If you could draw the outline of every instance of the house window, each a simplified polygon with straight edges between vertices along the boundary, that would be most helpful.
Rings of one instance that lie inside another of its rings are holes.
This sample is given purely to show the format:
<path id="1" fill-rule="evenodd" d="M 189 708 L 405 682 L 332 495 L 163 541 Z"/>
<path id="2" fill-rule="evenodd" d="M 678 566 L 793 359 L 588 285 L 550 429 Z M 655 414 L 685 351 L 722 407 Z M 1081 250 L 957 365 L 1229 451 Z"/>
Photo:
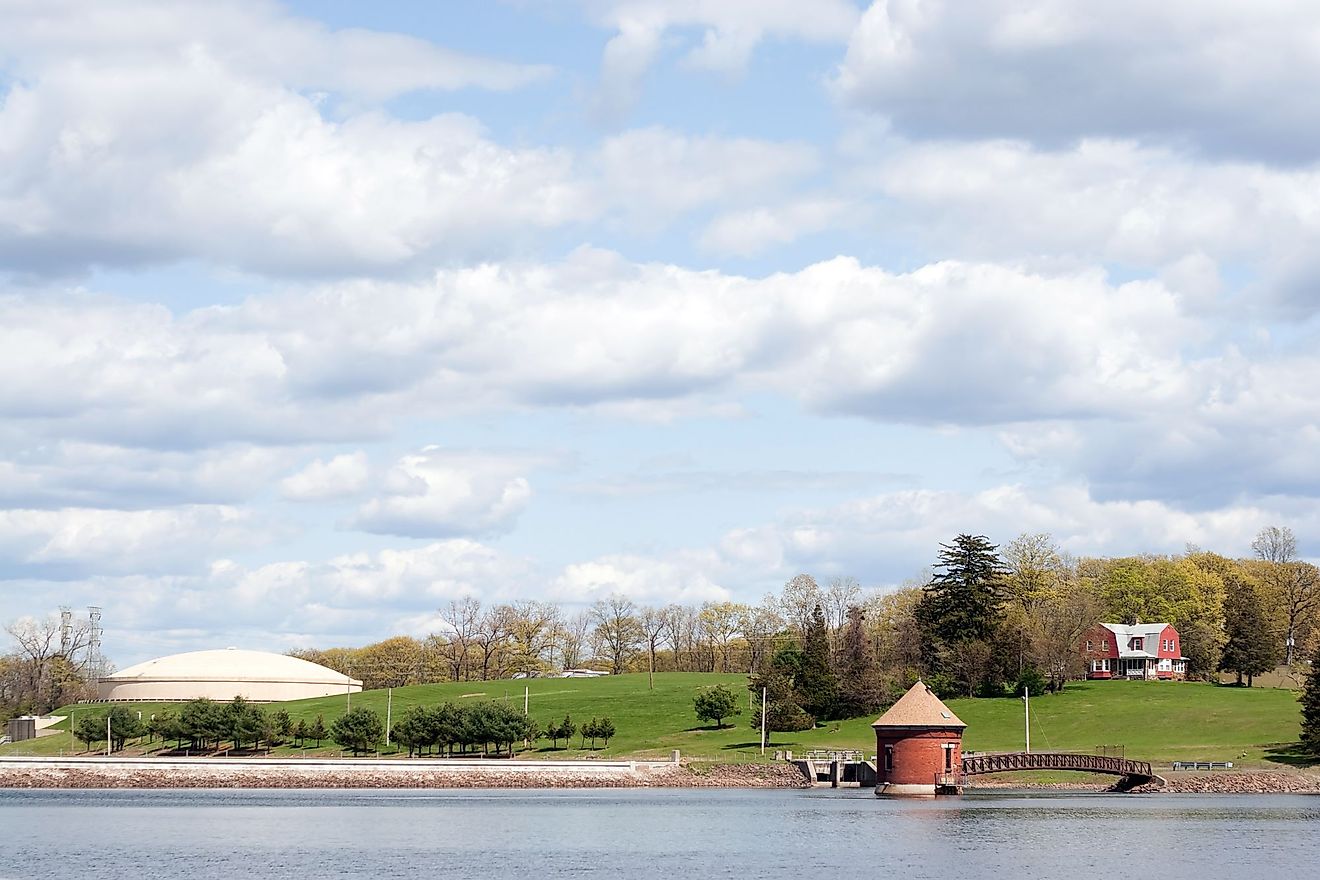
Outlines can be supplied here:
<path id="1" fill-rule="evenodd" d="M 1102 641 L 1102 649 L 1105 653 L 1109 651 L 1109 643 L 1107 639 Z"/>
<path id="2" fill-rule="evenodd" d="M 1086 651 L 1089 653 L 1093 651 L 1093 642 L 1090 640 L 1086 640 Z"/>
<path id="3" fill-rule="evenodd" d="M 954 744 L 948 742 L 944 747 L 945 760 L 944 763 L 944 768 L 946 772 L 952 772 L 952 757 L 954 748 Z"/>
<path id="4" fill-rule="evenodd" d="M 894 767 L 894 751 L 893 746 L 885 746 L 885 770 L 888 772 L 893 771 Z"/>
<path id="5" fill-rule="evenodd" d="M 1131 650 L 1138 651 L 1144 650 L 1144 638 L 1138 637 L 1132 639 L 1130 645 Z"/>

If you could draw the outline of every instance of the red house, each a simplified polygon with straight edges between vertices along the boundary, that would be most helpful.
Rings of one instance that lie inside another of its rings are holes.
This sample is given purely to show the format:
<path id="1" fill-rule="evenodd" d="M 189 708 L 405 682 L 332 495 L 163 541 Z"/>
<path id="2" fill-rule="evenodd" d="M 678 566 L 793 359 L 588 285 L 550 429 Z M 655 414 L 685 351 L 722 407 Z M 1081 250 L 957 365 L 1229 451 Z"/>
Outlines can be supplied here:
<path id="1" fill-rule="evenodd" d="M 1084 633 L 1081 649 L 1086 665 L 1088 679 L 1103 679 L 1120 678 L 1154 680 L 1182 680 L 1186 679 L 1187 659 L 1181 655 L 1181 636 L 1171 624 L 1161 623 L 1127 625 L 1110 623 L 1101 623 Z"/>

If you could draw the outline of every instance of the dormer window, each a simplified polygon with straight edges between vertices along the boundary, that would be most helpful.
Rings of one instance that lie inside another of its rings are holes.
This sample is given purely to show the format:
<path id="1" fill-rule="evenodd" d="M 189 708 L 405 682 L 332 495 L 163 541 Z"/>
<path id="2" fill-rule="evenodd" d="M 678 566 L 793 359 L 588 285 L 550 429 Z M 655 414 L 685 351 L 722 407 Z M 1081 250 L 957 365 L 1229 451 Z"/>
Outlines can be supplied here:
<path id="1" fill-rule="evenodd" d="M 1140 651 L 1144 650 L 1144 639 L 1140 637 L 1131 638 L 1130 649 L 1136 651 Z"/>

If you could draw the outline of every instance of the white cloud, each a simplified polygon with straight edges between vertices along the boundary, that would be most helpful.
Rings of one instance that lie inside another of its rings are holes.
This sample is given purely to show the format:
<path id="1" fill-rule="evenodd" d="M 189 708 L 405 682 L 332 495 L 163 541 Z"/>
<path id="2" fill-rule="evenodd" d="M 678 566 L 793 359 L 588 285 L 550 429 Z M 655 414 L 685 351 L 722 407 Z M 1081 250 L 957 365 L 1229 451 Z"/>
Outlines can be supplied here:
<path id="1" fill-rule="evenodd" d="M 328 460 L 316 459 L 298 472 L 280 481 L 281 495 L 287 499 L 297 501 L 324 501 L 341 499 L 359 494 L 367 487 L 370 474 L 369 463 L 365 452 L 360 451 L 338 455 Z"/>
<path id="2" fill-rule="evenodd" d="M 703 206 L 724 206 L 766 197 L 816 170 L 819 161 L 814 149 L 803 143 L 779 143 L 747 138 L 690 137 L 660 127 L 633 130 L 608 138 L 600 148 L 596 162 L 604 191 L 602 197 L 617 206 L 617 210 L 639 227 L 659 228 L 678 216 Z"/>
<path id="3" fill-rule="evenodd" d="M 189 505 L 170 509 L 129 511 L 74 508 L 55 510 L 0 510 L 0 570 L 7 579 L 37 575 L 57 578 L 80 577 L 90 574 L 185 572 L 201 567 L 208 556 L 234 548 L 260 546 L 275 537 L 276 532 L 248 511 L 220 505 Z"/>
<path id="4" fill-rule="evenodd" d="M 1021 141 L 914 142 L 858 135 L 845 148 L 855 170 L 851 177 L 883 195 L 890 202 L 893 227 L 919 228 L 929 244 L 974 258 L 1106 262 L 1163 269 L 1197 300 L 1217 286 L 1218 264 L 1254 265 L 1266 278 L 1277 277 L 1320 236 L 1320 217 L 1307 199 L 1298 196 L 1320 186 L 1320 168 L 1313 166 L 1281 169 L 1257 163 L 1192 159 L 1179 151 L 1127 141 L 1085 140 L 1065 150 L 1041 150 Z M 1275 299 L 1291 307 L 1316 306 L 1315 292 L 1297 293 L 1269 284 Z M 1195 278 L 1186 274 L 1195 261 Z"/>
<path id="5" fill-rule="evenodd" d="M 264 489 L 275 476 L 291 462 L 289 450 L 244 444 L 221 444 L 217 448 L 191 451 L 135 449 L 106 444 L 61 440 L 38 442 L 11 426 L 9 431 L 0 431 L 0 448 L 13 447 L 11 453 L 0 453 L 0 505 L 17 508 L 95 507 L 100 508 L 148 508 L 191 503 L 239 503 Z"/>
<path id="6" fill-rule="evenodd" d="M 549 75 L 544 66 L 511 63 L 460 53 L 405 34 L 355 29 L 332 30 L 315 21 L 287 14 L 274 3 L 239 0 L 180 0 L 167 5 L 145 2 L 89 5 L 71 0 L 5 0 L 6 27 L 0 34 L 0 54 L 19 59 L 19 70 L 26 74 L 75 56 L 85 65 L 117 68 L 173 55 L 208 56 L 226 68 L 245 71 L 255 77 L 283 81 L 298 89 L 341 93 L 360 100 L 382 100 L 415 90 L 451 90 L 471 87 L 500 90 L 514 89 Z"/>
<path id="7" fill-rule="evenodd" d="M 1101 4 L 1022 4 L 1007 0 L 968 4 L 937 0 L 875 0 L 854 30 L 836 85 L 849 104 L 882 114 L 900 133 L 926 138 L 1020 138 L 1054 147 L 1084 137 L 1142 138 L 1218 153 L 1285 161 L 1315 160 L 1320 125 L 1306 96 L 1320 89 L 1320 65 L 1313 47 L 1320 34 L 1320 17 L 1315 6 L 1302 0 L 1273 0 L 1249 5 L 1228 0 L 1175 0 L 1155 4 L 1131 0 Z"/>
<path id="8" fill-rule="evenodd" d="M 824 197 L 795 199 L 779 205 L 757 207 L 723 213 L 712 221 L 700 236 L 700 244 L 705 250 L 744 257 L 756 255 L 776 246 L 789 244 L 805 236 L 836 226 L 846 218 L 859 213 L 855 206 L 843 199 Z"/>
<path id="9" fill-rule="evenodd" d="M 589 603 L 618 593 L 640 604 L 661 605 L 670 603 L 697 604 L 707 601 L 727 601 L 731 596 L 730 591 L 711 580 L 712 558 L 678 556 L 669 559 L 623 554 L 605 556 L 586 562 L 571 564 L 549 585 L 548 594 L 553 600 L 571 603 Z"/>
<path id="10" fill-rule="evenodd" d="M 662 47 L 678 32 L 694 29 L 701 31 L 700 44 L 690 45 L 682 60 L 686 66 L 728 74 L 741 73 L 757 45 L 768 38 L 824 43 L 845 43 L 859 16 L 856 6 L 846 0 L 816 0 L 808 5 L 795 0 L 722 0 L 716 4 L 699 0 L 583 0 L 583 4 L 598 24 L 615 32 L 603 51 L 600 102 L 606 113 L 617 114 L 629 109 L 638 97 L 642 77 L 655 61 Z"/>
<path id="11" fill-rule="evenodd" d="M 497 533 L 509 530 L 530 499 L 532 491 L 527 479 L 519 473 L 528 463 L 524 460 L 485 453 L 447 450 L 431 446 L 400 459 L 383 477 L 381 494 L 363 504 L 353 522 L 355 527 L 371 532 L 418 537 L 440 537 Z"/>

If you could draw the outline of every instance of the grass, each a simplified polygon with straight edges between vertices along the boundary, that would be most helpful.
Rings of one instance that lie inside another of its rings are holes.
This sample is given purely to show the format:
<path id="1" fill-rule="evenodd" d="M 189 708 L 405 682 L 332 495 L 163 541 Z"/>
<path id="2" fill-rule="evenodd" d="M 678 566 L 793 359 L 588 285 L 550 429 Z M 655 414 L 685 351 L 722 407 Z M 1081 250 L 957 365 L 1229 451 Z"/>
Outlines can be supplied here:
<path id="1" fill-rule="evenodd" d="M 1301 716 L 1295 694 L 1287 690 L 1233 688 L 1197 683 L 1111 681 L 1071 683 L 1063 693 L 1032 699 L 1032 746 L 1035 751 L 1093 751 L 1098 744 L 1122 745 L 1128 757 L 1165 765 L 1175 760 L 1232 761 L 1240 767 L 1304 763 L 1294 750 Z M 543 723 L 569 714 L 579 723 L 593 716 L 611 716 L 619 733 L 606 748 L 581 750 L 576 736 L 571 747 L 551 751 L 547 741 L 523 757 L 667 758 L 674 748 L 689 758 L 734 762 L 759 760 L 759 732 L 751 728 L 749 707 L 719 730 L 695 719 L 691 703 L 697 688 L 722 682 L 741 695 L 746 693 L 744 675 L 664 673 L 655 675 L 655 690 L 648 690 L 645 674 L 582 679 L 535 679 L 527 681 L 463 682 L 395 688 L 392 708 L 396 719 L 413 706 L 503 698 L 520 707 L 527 687 L 531 715 Z M 1021 750 L 1023 743 L 1023 712 L 1021 699 L 950 699 L 947 704 L 968 726 L 963 747 L 977 751 Z M 771 734 L 769 749 L 855 748 L 874 753 L 873 716 L 826 724 L 812 731 Z M 345 697 L 336 696 L 278 704 L 296 720 L 324 715 L 327 724 L 345 709 Z M 0 755 L 55 754 L 69 750 L 67 721 L 58 726 L 65 733 L 1 747 Z M 371 708 L 384 716 L 387 696 L 383 690 L 352 695 L 352 706 Z M 337 754 L 339 748 L 327 742 L 321 750 L 279 747 L 274 754 Z M 177 708 L 177 704 L 125 704 L 146 714 Z M 76 711 L 97 710 L 81 705 Z"/>

